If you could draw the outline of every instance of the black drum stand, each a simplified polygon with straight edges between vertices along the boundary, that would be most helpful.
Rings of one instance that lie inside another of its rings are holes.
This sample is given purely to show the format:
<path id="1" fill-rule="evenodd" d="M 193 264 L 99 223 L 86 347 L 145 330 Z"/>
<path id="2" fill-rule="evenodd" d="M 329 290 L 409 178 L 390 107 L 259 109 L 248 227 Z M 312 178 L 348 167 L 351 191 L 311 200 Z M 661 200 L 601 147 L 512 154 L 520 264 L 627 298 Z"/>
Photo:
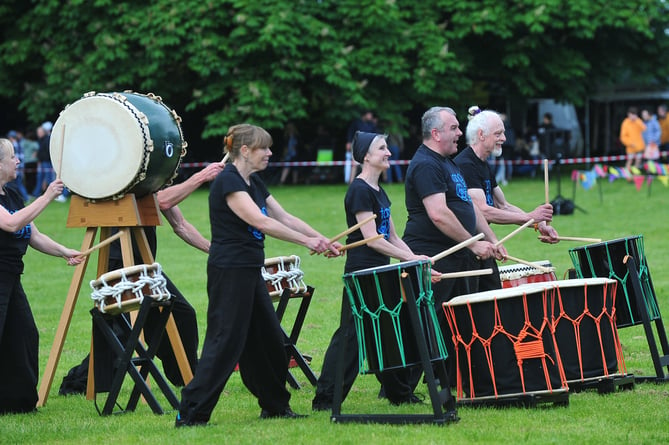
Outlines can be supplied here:
<path id="1" fill-rule="evenodd" d="M 165 413 L 148 385 L 146 378 L 150 375 L 162 392 L 173 409 L 178 409 L 179 401 L 162 374 L 153 362 L 158 346 L 168 320 L 171 314 L 171 301 L 153 302 L 150 297 L 145 297 L 140 305 L 136 318 L 132 325 L 125 313 L 114 315 L 104 314 L 95 306 L 90 312 L 92 316 L 94 327 L 101 332 L 105 342 L 112 351 L 114 356 L 111 383 L 106 401 L 101 411 L 97 408 L 100 415 L 112 415 L 115 406 L 119 406 L 117 402 L 126 373 L 133 379 L 134 385 L 126 407 L 115 413 L 134 411 L 141 395 L 156 415 Z M 150 310 L 156 306 L 160 307 L 160 315 L 151 341 L 146 342 L 152 346 L 146 348 L 141 339 L 141 334 Z"/>
<path id="2" fill-rule="evenodd" d="M 331 420 L 337 423 L 370 423 L 399 424 L 430 423 L 438 425 L 442 425 L 458 421 L 457 413 L 455 409 L 455 400 L 450 392 L 450 385 L 444 360 L 440 360 L 435 363 L 430 358 L 427 341 L 422 328 L 422 323 L 418 311 L 413 285 L 408 275 L 402 275 L 402 283 L 406 299 L 406 307 L 419 351 L 420 359 L 420 368 L 424 373 L 424 379 L 428 388 L 433 414 L 341 414 L 343 397 L 344 369 L 346 350 L 344 341 L 339 348 L 338 355 L 333 402 Z"/>
<path id="3" fill-rule="evenodd" d="M 636 260 L 633 256 L 629 255 L 625 257 L 625 261 L 636 299 L 637 309 L 641 317 L 651 356 L 656 374 L 656 376 L 636 376 L 635 380 L 639 382 L 647 381 L 664 382 L 669 382 L 669 374 L 665 374 L 664 367 L 669 371 L 669 344 L 663 322 L 660 314 L 655 320 L 651 320 L 643 297 L 643 293 Z M 654 321 L 662 353 L 659 352 L 652 325 Z"/>

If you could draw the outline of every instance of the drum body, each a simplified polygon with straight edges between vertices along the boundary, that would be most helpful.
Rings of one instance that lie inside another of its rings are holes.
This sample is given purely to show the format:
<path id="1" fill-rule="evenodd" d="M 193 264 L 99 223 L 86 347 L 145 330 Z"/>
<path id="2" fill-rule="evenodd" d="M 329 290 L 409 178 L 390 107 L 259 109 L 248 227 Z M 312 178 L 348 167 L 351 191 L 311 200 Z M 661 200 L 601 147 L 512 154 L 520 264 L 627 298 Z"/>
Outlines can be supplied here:
<path id="1" fill-rule="evenodd" d="M 453 336 L 456 354 L 457 370 L 457 395 L 459 399 L 465 395 L 471 398 L 514 396 L 524 394 L 567 389 L 566 381 L 550 324 L 551 318 L 546 285 L 538 283 L 459 296 L 443 304 L 444 311 Z"/>
<path id="2" fill-rule="evenodd" d="M 144 298 L 151 298 L 157 301 L 165 301 L 170 299 L 171 295 L 166 287 L 166 281 L 159 263 L 155 263 L 150 265 L 144 264 L 111 271 L 102 275 L 96 280 L 91 281 L 90 285 L 93 291 L 91 295 L 95 305 L 101 312 L 113 315 L 138 309 Z"/>
<path id="3" fill-rule="evenodd" d="M 552 308 L 552 324 L 561 360 L 567 381 L 582 380 L 590 378 L 608 376 L 625 369 L 621 347 L 615 322 L 614 305 L 618 281 L 602 278 L 589 278 L 587 279 L 561 280 L 550 283 L 549 298 Z"/>
<path id="4" fill-rule="evenodd" d="M 548 272 L 544 272 L 536 268 L 522 264 L 517 264 L 500 266 L 499 269 L 501 283 L 503 288 L 513 287 L 524 284 L 552 281 L 555 281 L 557 278 L 551 263 L 547 260 L 537 261 L 536 264 L 552 269 Z"/>
<path id="5" fill-rule="evenodd" d="M 596 277 L 613 279 L 619 282 L 616 300 L 616 321 L 618 328 L 641 324 L 642 318 L 637 306 L 637 300 L 641 300 L 647 311 L 651 320 L 660 319 L 660 313 L 648 266 L 645 257 L 643 237 L 639 235 L 569 249 L 570 256 L 579 278 L 587 278 Z M 627 255 L 634 257 L 636 262 L 643 295 L 636 295 L 624 259 Z"/>
<path id="6" fill-rule="evenodd" d="M 300 267 L 300 260 L 299 256 L 293 255 L 265 259 L 264 266 L 261 271 L 271 297 L 276 298 L 280 296 L 286 288 L 295 294 L 305 292 L 307 287 L 303 280 L 304 274 Z"/>
<path id="7" fill-rule="evenodd" d="M 152 193 L 171 183 L 186 151 L 186 146 L 180 126 L 180 118 L 162 102 L 160 97 L 129 92 L 115 93 L 87 93 L 84 97 L 69 105 L 62 111 L 53 128 L 50 141 L 50 153 L 54 168 L 64 183 L 73 193 L 92 200 L 118 199 L 127 193 L 133 193 L 139 197 Z"/>
<path id="8" fill-rule="evenodd" d="M 429 261 L 410 261 L 372 268 L 345 274 L 343 278 L 353 315 L 359 347 L 359 370 L 363 373 L 403 368 L 421 363 L 417 340 L 417 334 L 421 329 L 426 340 L 430 360 L 435 361 L 447 359 L 445 343 L 437 320 L 430 280 L 431 270 Z M 406 299 L 406 291 L 402 279 L 402 274 L 408 274 L 421 326 L 414 327 L 410 320 Z"/>

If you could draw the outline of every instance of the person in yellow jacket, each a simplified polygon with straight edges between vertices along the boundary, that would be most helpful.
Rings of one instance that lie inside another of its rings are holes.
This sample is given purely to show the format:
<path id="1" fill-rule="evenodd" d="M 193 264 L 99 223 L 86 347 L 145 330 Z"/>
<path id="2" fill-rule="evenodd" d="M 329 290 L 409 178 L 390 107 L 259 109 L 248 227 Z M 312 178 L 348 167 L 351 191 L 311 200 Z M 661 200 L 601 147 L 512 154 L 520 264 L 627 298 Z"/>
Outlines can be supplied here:
<path id="1" fill-rule="evenodd" d="M 632 161 L 634 161 L 634 166 L 640 168 L 645 145 L 642 134 L 646 127 L 642 119 L 639 118 L 637 107 L 630 107 L 627 112 L 627 116 L 623 121 L 621 125 L 619 138 L 621 142 L 625 147 L 627 158 L 625 168 L 629 171 L 632 165 Z"/>

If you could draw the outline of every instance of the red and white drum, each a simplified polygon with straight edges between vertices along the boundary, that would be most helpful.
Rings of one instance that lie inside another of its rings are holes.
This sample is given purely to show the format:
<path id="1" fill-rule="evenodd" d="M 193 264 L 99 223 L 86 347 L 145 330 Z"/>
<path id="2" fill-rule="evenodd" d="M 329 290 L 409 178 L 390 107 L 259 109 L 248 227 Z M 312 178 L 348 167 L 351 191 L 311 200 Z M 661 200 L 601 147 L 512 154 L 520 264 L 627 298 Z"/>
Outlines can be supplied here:
<path id="1" fill-rule="evenodd" d="M 555 269 L 548 260 L 534 262 L 538 265 L 550 270 L 546 271 L 523 264 L 504 265 L 499 267 L 500 278 L 503 288 L 514 287 L 523 284 L 544 282 L 551 281 L 555 281 L 557 278 L 555 273 Z"/>
<path id="2" fill-rule="evenodd" d="M 500 289 L 460 296 L 442 304 L 455 347 L 457 368 L 457 397 L 462 400 L 465 396 L 471 399 L 492 398 L 559 392 L 568 394 L 567 384 L 551 327 L 551 307 L 549 303 L 547 286 L 539 283 L 521 285 L 505 289 Z"/>
<path id="3" fill-rule="evenodd" d="M 111 271 L 102 275 L 96 280 L 91 281 L 90 285 L 93 291 L 91 295 L 95 305 L 101 312 L 114 315 L 138 309 L 145 297 L 160 301 L 170 300 L 171 296 L 166 287 L 166 279 L 162 273 L 162 268 L 158 262 L 150 265 L 144 264 Z"/>
<path id="4" fill-rule="evenodd" d="M 303 279 L 304 273 L 300 268 L 300 256 L 292 255 L 265 259 L 264 266 L 261 271 L 271 297 L 276 298 L 280 296 L 286 288 L 295 294 L 307 291 L 307 286 Z"/>

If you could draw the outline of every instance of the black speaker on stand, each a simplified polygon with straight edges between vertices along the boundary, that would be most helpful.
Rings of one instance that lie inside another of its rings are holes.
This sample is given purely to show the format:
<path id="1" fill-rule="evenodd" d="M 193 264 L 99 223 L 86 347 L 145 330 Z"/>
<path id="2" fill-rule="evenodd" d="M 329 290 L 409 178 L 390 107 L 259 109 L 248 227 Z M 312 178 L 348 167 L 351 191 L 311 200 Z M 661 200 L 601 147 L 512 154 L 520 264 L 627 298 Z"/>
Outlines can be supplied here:
<path id="1" fill-rule="evenodd" d="M 558 129 L 545 129 L 541 136 L 541 141 L 544 146 L 544 153 L 548 159 L 552 158 L 555 162 L 557 178 L 557 195 L 551 202 L 554 215 L 564 215 L 573 214 L 574 210 L 577 209 L 585 213 L 587 213 L 584 209 L 576 205 L 574 201 L 563 197 L 561 193 L 561 166 L 564 153 L 569 150 L 569 131 Z"/>

